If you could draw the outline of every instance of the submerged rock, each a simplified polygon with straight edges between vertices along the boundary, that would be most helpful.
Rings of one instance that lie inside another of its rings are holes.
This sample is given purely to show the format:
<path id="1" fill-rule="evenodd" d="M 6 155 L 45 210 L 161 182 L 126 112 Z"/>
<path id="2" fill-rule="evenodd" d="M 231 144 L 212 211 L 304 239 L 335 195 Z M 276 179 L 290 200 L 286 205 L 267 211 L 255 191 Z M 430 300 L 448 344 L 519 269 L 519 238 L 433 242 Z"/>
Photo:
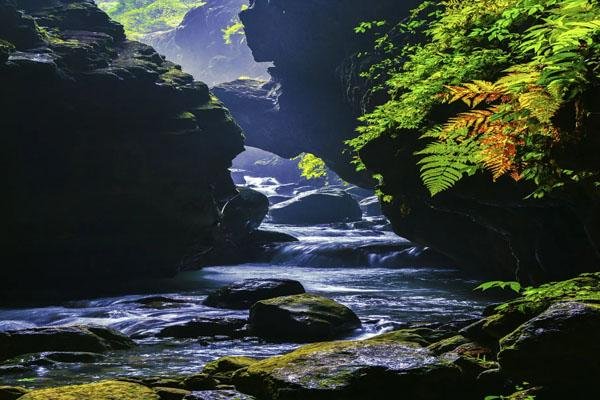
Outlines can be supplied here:
<path id="1" fill-rule="evenodd" d="M 251 307 L 249 322 L 252 333 L 262 338 L 272 340 L 306 342 L 333 339 L 360 327 L 361 323 L 355 313 L 347 307 L 330 299 L 310 294 L 300 294 L 291 296 L 279 297 L 268 300 L 259 301 Z"/>
<path id="2" fill-rule="evenodd" d="M 46 389 L 34 390 L 24 395 L 20 400 L 61 400 L 65 399 L 88 400 L 159 400 L 160 398 L 156 392 L 149 388 L 138 384 L 120 381 L 105 381 L 101 382 L 81 385 L 68 386 Z"/>
<path id="3" fill-rule="evenodd" d="M 126 336 L 110 328 L 91 326 L 71 326 L 67 327 L 55 327 L 35 328 L 17 331 L 0 332 L 0 361 L 24 354 L 40 352 L 84 352 L 99 353 L 111 350 L 120 350 L 129 349 L 135 346 L 135 342 Z"/>
<path id="4" fill-rule="evenodd" d="M 273 222 L 284 224 L 322 224 L 329 223 L 359 221 L 362 217 L 362 212 L 356 200 L 349 194 L 342 190 L 326 188 L 305 192 L 289 200 L 273 205 L 270 210 L 270 215 Z"/>
<path id="5" fill-rule="evenodd" d="M 538 316 L 527 321 L 501 340 L 498 356 L 500 371 L 508 376 L 540 384 L 562 385 L 570 384 L 579 388 L 586 387 L 597 387 L 597 380 L 600 375 L 600 341 L 597 336 L 600 331 L 600 304 L 589 304 L 577 302 L 555 303 Z"/>
<path id="6" fill-rule="evenodd" d="M 284 279 L 249 279 L 241 281 L 235 282 L 210 293 L 203 303 L 208 306 L 221 308 L 234 309 L 249 309 L 256 302 L 282 296 L 294 295 L 305 293 L 305 289 L 300 282 L 294 280 Z"/>
<path id="7" fill-rule="evenodd" d="M 214 318 L 205 317 L 198 318 L 180 325 L 172 325 L 162 329 L 158 334 L 157 337 L 188 338 L 196 338 L 208 336 L 224 336 L 238 338 L 248 336 L 248 332 L 243 329 L 248 322 L 244 319 L 223 317 L 225 318 Z"/>
<path id="8" fill-rule="evenodd" d="M 212 390 L 208 391 L 202 391 L 194 392 L 184 398 L 184 400 L 251 400 L 255 399 L 254 397 L 238 392 L 234 390 Z"/>
<path id="9" fill-rule="evenodd" d="M 461 379 L 461 370 L 452 363 L 452 359 L 434 356 L 431 352 L 416 343 L 406 340 L 402 332 L 397 336 L 393 333 L 362 341 L 342 341 L 312 344 L 304 346 L 288 354 L 270 358 L 254 363 L 236 373 L 233 378 L 236 387 L 241 391 L 263 398 L 284 400 L 291 399 L 309 399 L 314 400 L 327 399 L 348 400 L 378 398 L 395 398 L 395 394 L 402 394 L 397 398 L 415 399 L 450 399 L 453 393 L 468 393 L 469 389 L 457 386 Z"/>

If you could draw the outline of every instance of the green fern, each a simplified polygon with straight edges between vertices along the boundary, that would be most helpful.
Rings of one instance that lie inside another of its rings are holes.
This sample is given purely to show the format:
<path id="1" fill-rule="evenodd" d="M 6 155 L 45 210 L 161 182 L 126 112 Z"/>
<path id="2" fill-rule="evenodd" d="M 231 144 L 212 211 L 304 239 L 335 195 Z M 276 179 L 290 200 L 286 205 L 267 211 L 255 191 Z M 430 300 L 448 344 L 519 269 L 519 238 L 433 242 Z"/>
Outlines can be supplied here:
<path id="1" fill-rule="evenodd" d="M 450 145 L 446 142 L 434 142 L 430 144 L 424 149 L 415 154 L 425 156 L 417 162 L 422 168 L 420 168 L 422 180 L 432 195 L 435 195 L 454 186 L 464 175 L 473 175 L 477 170 L 477 165 L 478 143 L 472 138 L 464 138 L 463 140 L 455 141 Z"/>

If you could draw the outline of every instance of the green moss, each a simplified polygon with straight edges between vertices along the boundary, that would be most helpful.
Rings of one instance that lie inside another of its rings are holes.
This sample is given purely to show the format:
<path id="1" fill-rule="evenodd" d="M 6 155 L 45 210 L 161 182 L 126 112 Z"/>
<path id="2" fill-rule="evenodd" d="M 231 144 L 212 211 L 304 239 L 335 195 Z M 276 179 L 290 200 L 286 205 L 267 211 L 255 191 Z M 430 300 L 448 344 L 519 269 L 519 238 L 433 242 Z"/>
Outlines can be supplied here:
<path id="1" fill-rule="evenodd" d="M 439 341 L 428 346 L 428 349 L 432 351 L 435 354 L 441 354 L 455 349 L 459 346 L 466 343 L 470 341 L 462 335 L 457 335 Z"/>
<path id="2" fill-rule="evenodd" d="M 203 6 L 207 2 L 200 0 L 97 0 L 98 6 L 115 20 L 121 23 L 125 28 L 127 36 L 131 38 L 139 38 L 144 35 L 150 33 L 173 28 L 179 25 L 186 13 L 193 8 Z"/>
<path id="3" fill-rule="evenodd" d="M 36 390 L 29 393 L 20 398 L 22 400 L 159 400 L 159 396 L 152 390 L 144 386 L 128 382 L 108 381 L 103 382 L 81 385 L 59 387 L 48 389 Z"/>
<path id="4" fill-rule="evenodd" d="M 203 374 L 212 375 L 223 373 L 232 372 L 236 371 L 240 369 L 248 367 L 252 365 L 258 361 L 253 358 L 246 357 L 240 356 L 226 356 L 228 357 L 223 357 L 208 363 L 204 368 L 202 372 Z"/>

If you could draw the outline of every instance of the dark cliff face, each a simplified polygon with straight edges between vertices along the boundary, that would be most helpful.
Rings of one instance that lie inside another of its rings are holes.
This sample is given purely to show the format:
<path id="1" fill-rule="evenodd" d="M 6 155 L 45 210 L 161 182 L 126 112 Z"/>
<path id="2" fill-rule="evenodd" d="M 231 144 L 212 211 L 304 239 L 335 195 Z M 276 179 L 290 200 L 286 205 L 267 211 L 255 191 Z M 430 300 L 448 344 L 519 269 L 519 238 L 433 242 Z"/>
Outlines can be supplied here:
<path id="1" fill-rule="evenodd" d="M 354 30 L 359 23 L 387 16 L 399 18 L 419 1 L 411 0 L 398 6 L 396 1 L 367 2 L 355 0 L 344 1 L 318 0 L 302 1 L 276 0 L 272 1 L 256 0 L 250 8 L 239 15 L 244 25 L 248 44 L 257 62 L 274 62 L 274 67 L 268 70 L 273 80 L 265 86 L 249 81 L 215 87 L 215 94 L 226 103 L 247 134 L 248 145 L 265 149 L 285 157 L 294 156 L 304 151 L 314 153 L 327 161 L 329 166 L 343 178 L 369 186 L 374 184 L 367 174 L 357 173 L 350 163 L 352 155 L 343 151 L 343 141 L 353 137 L 357 114 L 347 100 L 347 94 L 340 75 L 340 68 L 346 58 L 370 43 L 360 41 Z M 264 104 L 271 106 L 265 111 Z"/>
<path id="2" fill-rule="evenodd" d="M 208 0 L 205 5 L 190 10 L 178 27 L 169 31 L 148 35 L 143 40 L 156 48 L 169 59 L 182 65 L 184 70 L 211 85 L 236 79 L 242 76 L 257 78 L 267 76 L 267 65 L 255 62 L 242 34 L 235 34 L 231 36 L 230 43 L 226 43 L 224 36 L 224 30 L 239 21 L 237 17 L 243 6 L 248 4 L 248 0 Z"/>
<path id="3" fill-rule="evenodd" d="M 216 87 L 215 92 L 228 106 L 247 132 L 248 142 L 255 146 L 288 156 L 307 150 L 318 155 L 345 178 L 355 183 L 368 184 L 366 177 L 353 172 L 343 141 L 355 135 L 356 117 L 378 101 L 369 91 L 369 84 L 358 76 L 362 66 L 353 54 L 370 45 L 353 33 L 353 28 L 361 21 L 382 20 L 399 21 L 417 2 L 379 1 L 375 4 L 358 1 L 329 1 L 257 0 L 251 8 L 241 14 L 249 44 L 257 61 L 273 61 L 272 81 L 264 85 L 250 81 L 238 81 Z M 418 243 L 429 246 L 453 258 L 459 267 L 504 279 L 519 279 L 528 282 L 562 278 L 581 271 L 595 270 L 600 266 L 598 228 L 600 224 L 597 198 L 523 200 L 533 188 L 504 181 L 492 184 L 489 177 L 481 175 L 467 180 L 451 191 L 431 198 L 421 183 L 413 152 L 422 146 L 413 135 L 407 134 L 395 139 L 381 139 L 370 144 L 361 155 L 370 172 L 383 175 L 382 192 L 395 200 L 383 206 L 398 234 Z"/>
<path id="4" fill-rule="evenodd" d="M 232 159 L 243 150 L 243 136 L 228 112 L 210 93 L 206 85 L 181 72 L 179 67 L 167 61 L 149 46 L 126 40 L 121 26 L 113 22 L 90 1 L 44 0 L 0 0 L 0 102 L 4 193 L 1 210 L 4 230 L 0 294 L 27 297 L 41 288 L 61 294 L 103 286 L 102 279 L 117 282 L 128 278 L 172 275 L 180 268 L 192 265 L 194 256 L 211 246 L 214 227 L 219 217 L 217 205 L 235 191 L 228 169 Z"/>

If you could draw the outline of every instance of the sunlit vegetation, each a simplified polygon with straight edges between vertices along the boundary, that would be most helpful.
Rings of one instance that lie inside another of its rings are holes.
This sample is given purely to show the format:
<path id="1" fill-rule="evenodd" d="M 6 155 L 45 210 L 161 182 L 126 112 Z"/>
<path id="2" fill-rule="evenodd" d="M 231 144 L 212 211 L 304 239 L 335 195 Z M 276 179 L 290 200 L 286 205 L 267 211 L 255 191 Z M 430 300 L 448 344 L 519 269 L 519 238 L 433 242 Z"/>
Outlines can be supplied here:
<path id="1" fill-rule="evenodd" d="M 226 44 L 230 45 L 233 44 L 233 38 L 237 36 L 242 40 L 246 39 L 245 38 L 244 26 L 237 16 L 236 16 L 230 25 L 223 29 L 222 30 L 223 34 L 223 38 Z M 241 11 L 248 9 L 248 5 L 244 5 L 241 7 Z"/>
<path id="2" fill-rule="evenodd" d="M 424 147 L 417 153 L 423 182 L 433 195 L 450 188 L 461 179 L 481 171 L 489 171 L 493 181 L 505 176 L 534 183 L 536 198 L 567 185 L 576 185 L 595 192 L 600 185 L 597 171 L 581 169 L 563 161 L 558 155 L 563 148 L 576 146 L 584 140 L 586 120 L 590 111 L 585 96 L 600 86 L 600 6 L 597 0 L 483 0 L 460 1 L 449 0 L 440 2 L 426 2 L 413 12 L 411 19 L 389 30 L 382 21 L 361 24 L 356 29 L 357 35 L 372 32 L 377 36 L 374 54 L 381 58 L 363 76 L 381 84 L 390 96 L 389 101 L 360 118 L 359 135 L 348 143 L 357 151 L 378 136 L 420 135 Z M 425 36 L 425 41 L 408 44 L 396 39 L 407 34 Z"/>
<path id="3" fill-rule="evenodd" d="M 307 179 L 315 179 L 322 178 L 327 176 L 327 168 L 325 162 L 320 158 L 310 153 L 304 153 L 296 158 L 299 160 L 298 167 L 301 172 L 301 176 Z"/>
<path id="4" fill-rule="evenodd" d="M 124 26 L 128 37 L 133 38 L 137 38 L 149 33 L 170 29 L 179 25 L 186 13 L 192 8 L 202 6 L 207 2 L 200 0 L 96 0 L 97 5 L 113 18 Z"/>

